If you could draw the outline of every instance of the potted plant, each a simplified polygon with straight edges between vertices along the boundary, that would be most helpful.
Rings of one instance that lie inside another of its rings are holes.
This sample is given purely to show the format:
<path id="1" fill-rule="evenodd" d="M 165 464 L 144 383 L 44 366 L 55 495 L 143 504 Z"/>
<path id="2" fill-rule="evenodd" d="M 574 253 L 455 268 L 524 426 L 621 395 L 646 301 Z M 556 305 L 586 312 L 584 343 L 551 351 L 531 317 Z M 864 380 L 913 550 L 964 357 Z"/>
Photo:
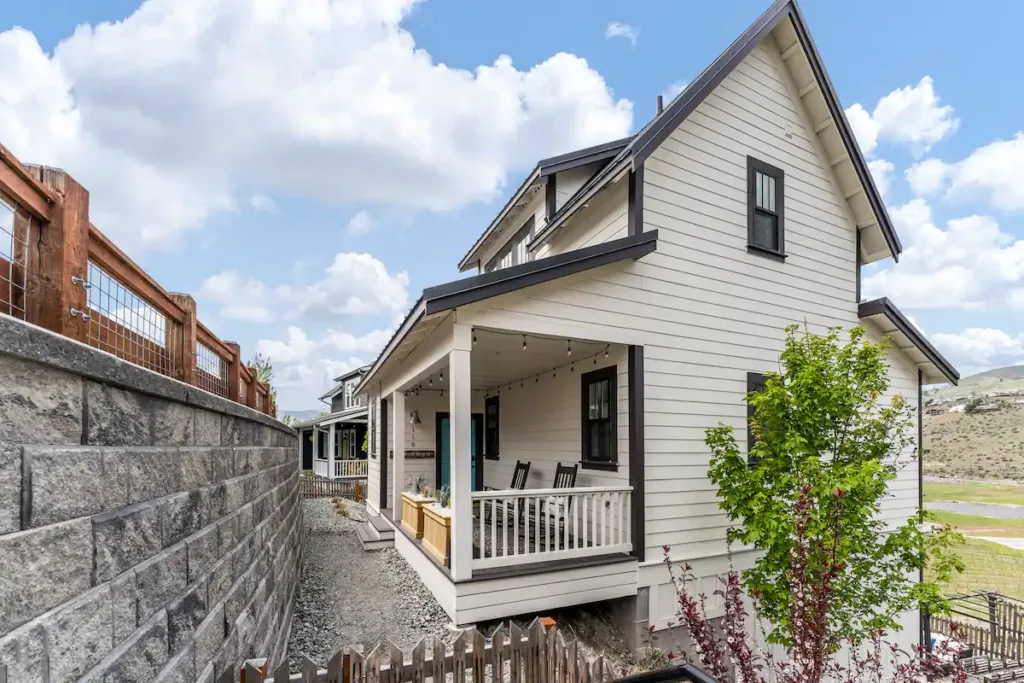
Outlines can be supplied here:
<path id="1" fill-rule="evenodd" d="M 424 476 L 420 475 L 415 481 L 410 488 L 402 492 L 402 505 L 401 522 L 403 527 L 417 539 L 423 538 L 424 522 L 423 507 L 434 501 L 427 493 Z"/>
<path id="2" fill-rule="evenodd" d="M 451 523 L 450 498 L 450 488 L 446 485 L 439 489 L 436 502 L 423 506 L 423 545 L 435 558 L 445 566 L 449 565 Z"/>

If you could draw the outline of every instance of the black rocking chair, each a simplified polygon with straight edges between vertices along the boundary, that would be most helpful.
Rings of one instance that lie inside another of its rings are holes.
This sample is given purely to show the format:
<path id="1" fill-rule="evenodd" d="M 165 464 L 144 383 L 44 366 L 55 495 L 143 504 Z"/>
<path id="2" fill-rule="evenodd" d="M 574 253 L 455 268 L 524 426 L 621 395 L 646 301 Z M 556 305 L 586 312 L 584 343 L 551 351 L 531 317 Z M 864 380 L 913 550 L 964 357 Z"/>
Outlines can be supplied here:
<path id="1" fill-rule="evenodd" d="M 531 464 L 530 462 L 523 463 L 517 460 L 511 483 L 509 490 L 525 490 L 527 479 Z M 485 486 L 483 490 L 488 491 L 498 490 L 497 488 Z"/>

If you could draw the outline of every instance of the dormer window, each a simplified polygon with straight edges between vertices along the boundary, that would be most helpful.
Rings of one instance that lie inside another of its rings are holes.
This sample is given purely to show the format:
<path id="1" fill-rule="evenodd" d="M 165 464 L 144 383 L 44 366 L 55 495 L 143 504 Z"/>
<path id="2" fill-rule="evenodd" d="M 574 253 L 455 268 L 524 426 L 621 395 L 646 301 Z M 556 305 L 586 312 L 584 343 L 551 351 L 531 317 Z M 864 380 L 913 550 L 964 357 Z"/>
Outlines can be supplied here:
<path id="1" fill-rule="evenodd" d="M 785 258 L 784 237 L 784 173 L 781 169 L 747 156 L 748 180 L 748 250 L 772 257 Z"/>
<path id="2" fill-rule="evenodd" d="M 485 269 L 486 273 L 525 263 L 529 261 L 530 257 L 527 246 L 534 233 L 534 218 L 532 215 L 508 242 L 491 260 Z"/>

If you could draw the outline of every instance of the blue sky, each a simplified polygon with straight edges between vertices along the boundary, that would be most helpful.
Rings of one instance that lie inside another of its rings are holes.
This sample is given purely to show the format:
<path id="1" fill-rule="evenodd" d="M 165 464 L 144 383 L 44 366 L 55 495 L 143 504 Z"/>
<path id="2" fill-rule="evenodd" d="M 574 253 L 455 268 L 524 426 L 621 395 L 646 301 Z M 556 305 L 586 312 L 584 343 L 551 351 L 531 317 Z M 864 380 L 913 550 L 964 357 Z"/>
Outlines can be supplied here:
<path id="1" fill-rule="evenodd" d="M 201 319 L 222 337 L 270 354 L 278 369 L 281 407 L 311 409 L 331 375 L 370 359 L 421 288 L 458 277 L 455 265 L 537 158 L 634 132 L 653 114 L 656 95 L 693 78 L 767 6 L 766 0 L 719 3 L 518 2 L 480 3 L 451 0 L 350 0 L 343 12 L 327 0 L 151 0 L 143 5 L 127 0 L 53 1 L 0 5 L 0 141 L 25 161 L 60 165 L 91 189 L 94 221 L 169 290 L 195 294 Z M 808 0 L 800 4 L 844 106 L 868 155 L 908 250 L 901 265 L 883 262 L 866 270 L 866 294 L 891 296 L 965 372 L 1024 361 L 1024 242 L 1024 179 L 1024 139 L 1018 141 L 1024 90 L 1004 86 L 1018 81 L 1014 28 L 1024 20 L 1024 5 L 1013 2 L 974 3 L 968 12 L 921 2 L 843 4 Z"/>

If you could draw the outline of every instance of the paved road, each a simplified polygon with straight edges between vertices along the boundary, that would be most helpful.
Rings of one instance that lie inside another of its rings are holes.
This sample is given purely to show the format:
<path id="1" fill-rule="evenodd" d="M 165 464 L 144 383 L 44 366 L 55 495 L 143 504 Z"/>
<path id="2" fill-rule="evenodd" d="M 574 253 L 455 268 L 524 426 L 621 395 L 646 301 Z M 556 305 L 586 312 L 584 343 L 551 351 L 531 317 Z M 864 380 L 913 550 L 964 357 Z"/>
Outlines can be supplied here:
<path id="1" fill-rule="evenodd" d="M 978 536 L 979 539 L 1001 544 L 1017 550 L 1021 550 L 1024 551 L 1024 538 L 991 537 Z"/>
<path id="2" fill-rule="evenodd" d="M 1018 506 L 939 501 L 926 503 L 925 508 L 934 509 L 957 513 L 1009 519 L 1024 519 L 1024 505 Z"/>

